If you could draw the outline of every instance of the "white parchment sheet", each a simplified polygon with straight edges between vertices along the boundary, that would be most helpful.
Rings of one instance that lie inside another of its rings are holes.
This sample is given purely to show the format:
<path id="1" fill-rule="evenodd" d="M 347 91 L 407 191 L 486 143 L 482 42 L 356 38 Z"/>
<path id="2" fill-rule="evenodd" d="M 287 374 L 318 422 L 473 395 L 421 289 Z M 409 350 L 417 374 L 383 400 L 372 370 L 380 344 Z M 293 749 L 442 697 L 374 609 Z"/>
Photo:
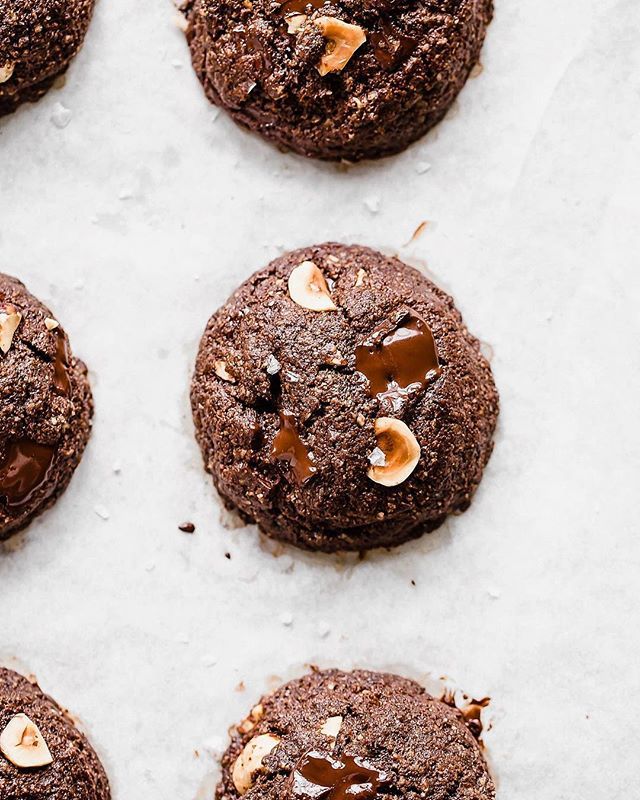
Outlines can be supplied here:
<path id="1" fill-rule="evenodd" d="M 392 668 L 415 677 L 446 674 L 472 693 L 492 695 L 493 728 L 485 738 L 504 800 L 628 800 L 639 795 L 640 645 L 638 496 L 640 369 L 640 224 L 640 2 L 632 0 L 498 0 L 479 75 L 469 82 L 445 123 L 401 156 L 347 169 L 286 155 L 239 129 L 205 101 L 169 0 L 100 0 L 86 43 L 61 88 L 0 122 L 0 269 L 18 276 L 56 312 L 91 371 L 97 409 L 92 440 L 68 491 L 51 511 L 0 552 L 0 662 L 36 673 L 42 685 L 83 721 L 109 772 L 115 800 L 209 798 L 227 729 L 269 686 L 302 672 L 307 664 Z M 417 264 L 455 296 L 468 324 L 489 348 L 503 406 L 495 451 L 471 510 L 417 543 L 358 559 L 314 557 L 264 544 L 254 528 L 235 528 L 204 473 L 192 429 L 187 390 L 199 337 L 209 315 L 245 277 L 283 250 L 329 239 L 368 244 Z M 195 535 L 180 533 L 179 522 L 194 521 Z M 421 222 L 429 221 L 421 237 L 407 244 Z"/>

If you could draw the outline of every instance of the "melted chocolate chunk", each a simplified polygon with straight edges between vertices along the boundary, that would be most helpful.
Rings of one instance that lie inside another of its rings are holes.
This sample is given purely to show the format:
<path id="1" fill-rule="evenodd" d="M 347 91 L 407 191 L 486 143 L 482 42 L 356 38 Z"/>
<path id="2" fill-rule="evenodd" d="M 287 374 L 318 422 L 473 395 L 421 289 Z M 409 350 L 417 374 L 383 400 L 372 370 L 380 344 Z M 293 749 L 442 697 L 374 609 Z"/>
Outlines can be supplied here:
<path id="1" fill-rule="evenodd" d="M 285 412 L 280 412 L 280 429 L 274 438 L 272 454 L 276 459 L 288 462 L 291 471 L 298 482 L 303 483 L 313 476 L 317 470 L 313 463 L 312 457 L 298 434 L 295 419 L 292 415 Z"/>
<path id="2" fill-rule="evenodd" d="M 426 322 L 414 312 L 403 312 L 390 327 L 387 323 L 375 330 L 368 339 L 356 348 L 356 369 L 369 380 L 369 395 L 386 397 L 392 400 L 401 397 L 409 392 L 424 388 L 430 379 L 438 376 L 441 372 L 433 336 Z"/>
<path id="3" fill-rule="evenodd" d="M 325 4 L 326 0 L 285 0 L 280 6 L 278 13 L 284 17 L 290 16 L 296 14 L 307 14 L 311 13 L 315 10 L 320 8 Z"/>
<path id="4" fill-rule="evenodd" d="M 293 771 L 290 781 L 292 797 L 308 800 L 365 800 L 376 796 L 379 788 L 390 781 L 387 774 L 377 769 L 360 758 L 344 755 L 338 761 L 317 751 L 309 751 L 303 755 Z"/>
<path id="5" fill-rule="evenodd" d="M 375 58 L 385 70 L 394 70 L 414 52 L 418 44 L 416 39 L 399 33 L 387 22 L 382 22 L 382 32 L 373 32 L 369 34 Z"/>
<path id="6" fill-rule="evenodd" d="M 38 444 L 28 439 L 24 438 L 8 443 L 6 456 L 0 464 L 0 500 L 9 508 L 19 508 L 28 502 L 36 490 L 47 480 L 56 450 L 55 447 Z"/>
<path id="7" fill-rule="evenodd" d="M 62 332 L 58 329 L 57 334 L 56 354 L 53 362 L 54 368 L 54 386 L 57 394 L 64 396 L 69 396 L 71 391 L 71 384 L 69 376 L 69 366 L 70 354 L 66 338 Z"/>

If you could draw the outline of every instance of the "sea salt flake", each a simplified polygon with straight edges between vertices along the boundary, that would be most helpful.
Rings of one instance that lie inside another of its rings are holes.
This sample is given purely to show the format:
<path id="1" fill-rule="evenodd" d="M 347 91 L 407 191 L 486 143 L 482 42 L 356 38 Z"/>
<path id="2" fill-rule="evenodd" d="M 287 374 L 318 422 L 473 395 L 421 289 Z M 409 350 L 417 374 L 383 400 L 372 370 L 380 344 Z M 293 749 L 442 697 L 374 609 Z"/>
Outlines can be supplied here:
<path id="1" fill-rule="evenodd" d="M 66 128 L 70 122 L 72 117 L 72 113 L 71 110 L 62 105 L 59 101 L 54 106 L 51 116 L 51 120 L 56 127 L 60 129 Z"/>
<path id="2" fill-rule="evenodd" d="M 386 456 L 384 452 L 377 446 L 369 455 L 369 461 L 372 466 L 381 467 L 386 466 Z"/>

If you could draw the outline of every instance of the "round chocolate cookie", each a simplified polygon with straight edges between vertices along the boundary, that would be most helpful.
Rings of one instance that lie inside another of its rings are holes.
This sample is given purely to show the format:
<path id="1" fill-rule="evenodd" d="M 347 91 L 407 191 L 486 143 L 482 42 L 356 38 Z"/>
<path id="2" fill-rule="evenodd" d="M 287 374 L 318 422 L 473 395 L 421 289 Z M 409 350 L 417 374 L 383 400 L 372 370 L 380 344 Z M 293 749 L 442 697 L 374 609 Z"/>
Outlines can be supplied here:
<path id="1" fill-rule="evenodd" d="M 108 781 L 100 761 L 86 738 L 76 727 L 67 713 L 33 683 L 11 670 L 0 669 L 0 798 L 6 800 L 109 800 L 110 794 Z"/>
<path id="2" fill-rule="evenodd" d="M 12 112 L 23 102 L 37 100 L 49 89 L 57 76 L 64 72 L 82 44 L 93 10 L 94 0 L 0 0 L 0 115 Z"/>
<path id="3" fill-rule="evenodd" d="M 493 10 L 492 0 L 437 0 L 427 3 L 405 0 L 254 0 L 229 4 L 221 0 L 192 0 L 186 3 L 188 20 L 187 34 L 195 70 L 210 100 L 227 109 L 238 123 L 304 155 L 321 158 L 355 160 L 382 156 L 401 151 L 441 120 L 461 89 L 477 60 Z"/>
<path id="4" fill-rule="evenodd" d="M 266 534 L 304 548 L 329 552 L 395 545 L 438 527 L 449 513 L 466 510 L 489 456 L 498 412 L 498 398 L 489 365 L 480 352 L 478 341 L 467 331 L 451 299 L 415 269 L 365 247 L 325 244 L 288 253 L 253 275 L 209 321 L 200 344 L 191 395 L 196 432 L 208 470 L 228 508 L 236 507 L 246 521 L 255 521 Z"/>
<path id="5" fill-rule="evenodd" d="M 346 672 L 331 670 L 313 673 L 287 684 L 262 699 L 232 734 L 231 743 L 222 760 L 222 778 L 216 793 L 217 800 L 235 800 L 243 795 L 249 800 L 274 800 L 285 797 L 295 800 L 374 800 L 453 800 L 494 800 L 495 788 L 480 747 L 461 712 L 430 696 L 418 683 L 395 675 L 363 671 Z"/>
<path id="6" fill-rule="evenodd" d="M 51 504 L 66 487 L 81 457 L 90 434 L 93 406 L 86 365 L 71 354 L 67 336 L 51 312 L 16 279 L 0 273 L 0 541 L 25 526 Z"/>

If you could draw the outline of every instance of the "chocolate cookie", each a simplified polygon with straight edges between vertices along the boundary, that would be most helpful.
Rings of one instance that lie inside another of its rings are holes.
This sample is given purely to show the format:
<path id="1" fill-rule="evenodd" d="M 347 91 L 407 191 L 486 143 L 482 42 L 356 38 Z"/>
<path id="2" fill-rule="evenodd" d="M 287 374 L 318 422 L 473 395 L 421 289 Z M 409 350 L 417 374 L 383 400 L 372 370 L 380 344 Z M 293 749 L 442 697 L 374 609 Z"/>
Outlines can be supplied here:
<path id="1" fill-rule="evenodd" d="M 67 335 L 49 310 L 26 290 L 23 284 L 16 279 L 0 273 L 0 541 L 22 528 L 49 506 L 66 487 L 81 457 L 90 434 L 93 406 L 86 365 L 71 354 Z"/>
<path id="2" fill-rule="evenodd" d="M 33 683 L 11 670 L 0 668 L 0 800 L 93 800 L 109 800 L 110 796 L 108 781 L 100 761 L 86 738 L 76 727 L 67 713 Z"/>
<path id="3" fill-rule="evenodd" d="M 495 788 L 481 750 L 462 713 L 430 696 L 418 683 L 395 675 L 363 671 L 346 672 L 331 670 L 313 673 L 287 684 L 262 699 L 231 735 L 231 743 L 222 760 L 222 778 L 216 793 L 217 800 L 236 800 L 243 795 L 252 800 L 274 800 L 285 797 L 294 800 L 393 800 L 453 800 L 494 800 Z"/>
<path id="4" fill-rule="evenodd" d="M 221 0 L 191 0 L 187 2 L 188 36 L 194 68 L 210 100 L 226 109 L 238 123 L 306 156 L 354 161 L 400 152 L 444 117 L 477 61 L 493 9 L 492 0 L 437 0 L 425 4 L 410 0 L 254 0 L 229 4 Z"/>
<path id="5" fill-rule="evenodd" d="M 498 398 L 490 369 L 475 338 L 469 334 L 451 298 L 412 267 L 364 247 L 325 244 L 288 253 L 253 275 L 210 319 L 200 344 L 191 395 L 196 432 L 207 468 L 227 506 L 239 509 L 245 521 L 255 521 L 266 534 L 304 548 L 329 552 L 395 545 L 438 527 L 450 513 L 466 509 L 490 455 L 498 411 Z"/>
<path id="6" fill-rule="evenodd" d="M 0 115 L 12 112 L 23 102 L 37 100 L 49 89 L 57 76 L 64 72 L 82 44 L 92 15 L 95 0 L 0 0 Z"/>

